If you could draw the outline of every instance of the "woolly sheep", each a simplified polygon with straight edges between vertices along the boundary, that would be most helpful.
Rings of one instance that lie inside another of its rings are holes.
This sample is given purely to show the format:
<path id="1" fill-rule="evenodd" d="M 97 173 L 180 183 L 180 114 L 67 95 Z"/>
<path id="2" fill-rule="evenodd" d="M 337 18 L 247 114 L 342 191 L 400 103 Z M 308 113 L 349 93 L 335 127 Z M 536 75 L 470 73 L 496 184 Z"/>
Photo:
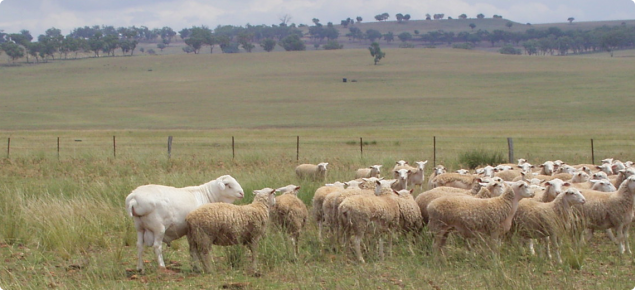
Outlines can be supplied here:
<path id="1" fill-rule="evenodd" d="M 592 234 L 593 230 L 604 229 L 615 229 L 617 234 L 617 241 L 619 245 L 619 251 L 622 255 L 625 250 L 630 254 L 631 252 L 628 240 L 628 233 L 634 212 L 635 180 L 635 176 L 630 176 L 622 183 L 616 192 L 607 193 L 589 190 L 581 190 L 587 201 L 586 203 L 581 206 L 582 215 L 586 222 L 587 234 Z"/>
<path id="2" fill-rule="evenodd" d="M 451 229 L 455 229 L 462 236 L 466 238 L 474 237 L 480 234 L 490 236 L 492 249 L 498 250 L 501 235 L 509 231 L 513 217 L 516 211 L 518 203 L 522 198 L 532 197 L 533 193 L 525 181 L 518 181 L 514 183 L 500 196 L 488 199 L 479 199 L 468 197 L 447 197 L 439 198 L 431 202 L 427 208 L 429 215 L 429 220 L 428 227 L 434 235 L 434 243 L 433 248 L 443 253 L 442 249 L 447 239 L 447 237 Z"/>
<path id="3" fill-rule="evenodd" d="M 367 168 L 361 168 L 356 171 L 355 178 L 363 178 L 376 177 L 380 177 L 380 170 L 382 166 L 383 165 L 373 165 Z"/>
<path id="4" fill-rule="evenodd" d="M 510 232 L 518 234 L 523 238 L 528 240 L 530 252 L 533 256 L 535 252 L 532 239 L 541 238 L 545 239 L 546 252 L 550 259 L 549 243 L 552 245 L 558 262 L 562 263 L 559 246 L 559 239 L 566 231 L 569 227 L 571 210 L 571 205 L 580 204 L 585 204 L 585 199 L 577 188 L 569 188 L 563 193 L 558 195 L 553 201 L 545 203 L 530 199 L 524 199 L 519 202 L 517 211 L 513 218 L 512 227 Z"/>
<path id="5" fill-rule="evenodd" d="M 193 271 L 198 271 L 198 264 L 201 263 L 204 272 L 209 272 L 209 254 L 212 245 L 227 246 L 239 244 L 246 245 L 252 253 L 252 268 L 257 272 L 257 252 L 259 239 L 264 235 L 269 218 L 269 209 L 276 204 L 275 190 L 270 188 L 265 188 L 254 191 L 254 198 L 252 204 L 238 205 L 223 203 L 211 203 L 203 205 L 188 214 L 185 220 L 188 228 L 187 235 Z"/>
<path id="6" fill-rule="evenodd" d="M 469 175 L 470 173 L 471 172 L 467 169 L 458 169 L 454 172 L 462 175 Z"/>
<path id="7" fill-rule="evenodd" d="M 425 174 L 425 165 L 426 165 L 428 161 L 427 160 L 425 161 L 420 161 L 414 162 L 417 164 L 416 169 L 416 170 L 412 172 L 408 175 L 408 179 L 407 183 L 414 188 L 418 186 L 423 189 L 423 183 L 425 179 L 424 172 Z"/>
<path id="8" fill-rule="evenodd" d="M 399 190 L 406 189 L 408 185 L 408 181 L 409 177 L 413 172 L 413 170 L 411 169 L 402 168 L 394 171 L 394 175 L 395 175 L 397 180 L 396 182 L 392 184 L 392 188 L 396 190 Z"/>
<path id="9" fill-rule="evenodd" d="M 497 171 L 497 169 L 489 165 L 482 168 L 476 169 L 476 173 L 482 176 L 487 177 L 494 177 L 494 175 Z"/>
<path id="10" fill-rule="evenodd" d="M 318 225 L 318 237 L 321 242 L 322 240 L 322 232 L 324 220 L 323 204 L 325 199 L 328 194 L 341 190 L 345 189 L 345 183 L 339 182 L 334 182 L 336 183 L 326 185 L 318 188 L 315 192 L 312 201 L 312 215 L 314 219 Z"/>
<path id="11" fill-rule="evenodd" d="M 437 165 L 433 170 L 433 171 L 429 177 L 428 180 L 428 189 L 431 189 L 432 187 L 432 181 L 436 176 L 447 172 L 446 168 L 442 165 Z"/>
<path id="12" fill-rule="evenodd" d="M 542 184 L 544 185 L 544 190 L 539 191 L 534 195 L 533 199 L 542 202 L 550 202 L 554 200 L 563 190 L 563 186 L 570 186 L 571 184 L 560 179 L 556 178 L 550 181 L 546 181 Z"/>
<path id="13" fill-rule="evenodd" d="M 338 215 L 341 226 L 346 234 L 350 236 L 353 240 L 354 249 L 359 262 L 366 263 L 361 253 L 361 240 L 373 223 L 380 234 L 379 241 L 379 252 L 381 259 L 384 256 L 382 235 L 388 235 L 390 245 L 392 242 L 391 232 L 395 230 L 399 224 L 399 206 L 396 200 L 399 196 L 390 193 L 386 194 L 381 194 L 385 192 L 380 189 L 378 191 L 379 195 L 366 196 L 358 195 L 349 197 L 340 204 L 338 210 Z M 402 191 L 407 192 L 407 190 Z"/>
<path id="14" fill-rule="evenodd" d="M 439 175 L 434 178 L 432 182 L 433 188 L 441 186 L 448 186 L 466 189 L 470 189 L 475 182 L 479 177 L 472 175 L 463 175 L 456 173 L 445 173 Z"/>
<path id="15" fill-rule="evenodd" d="M 296 174 L 299 179 L 309 179 L 319 181 L 325 181 L 327 172 L 327 167 L 328 163 L 324 162 L 316 165 L 312 164 L 304 164 L 298 165 L 295 169 Z"/>
<path id="16" fill-rule="evenodd" d="M 297 196 L 300 186 L 292 185 L 293 184 L 276 189 L 276 192 L 283 193 L 276 197 L 275 205 L 273 207 L 271 211 L 271 217 L 275 224 L 278 225 L 288 233 L 291 237 L 292 244 L 294 245 L 294 256 L 297 257 L 299 250 L 299 236 L 306 223 L 308 216 L 308 211 L 306 205 Z"/>
<path id="17" fill-rule="evenodd" d="M 553 161 L 547 161 L 540 165 L 538 166 L 541 168 L 538 174 L 541 175 L 546 175 L 548 176 L 553 175 L 558 167 Z"/>
<path id="18" fill-rule="evenodd" d="M 137 244 L 138 257 L 137 270 L 144 273 L 143 256 L 144 245 L 153 247 L 160 269 L 166 269 L 162 253 L 162 241 L 169 246 L 172 241 L 180 238 L 187 233 L 187 225 L 185 221 L 187 214 L 203 204 L 216 202 L 231 203 L 244 197 L 244 192 L 239 183 L 232 177 L 228 175 L 223 175 L 214 180 L 198 186 L 192 186 L 181 188 L 153 184 L 140 186 L 134 190 L 126 197 L 125 204 L 127 212 L 134 220 L 137 236 Z"/>

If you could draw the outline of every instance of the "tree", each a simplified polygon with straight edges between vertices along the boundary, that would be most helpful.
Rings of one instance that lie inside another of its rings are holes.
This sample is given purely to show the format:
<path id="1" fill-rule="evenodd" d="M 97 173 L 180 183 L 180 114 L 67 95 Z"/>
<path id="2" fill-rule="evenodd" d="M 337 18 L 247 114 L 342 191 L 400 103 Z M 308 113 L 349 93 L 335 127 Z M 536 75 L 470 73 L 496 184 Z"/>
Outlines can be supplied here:
<path id="1" fill-rule="evenodd" d="M 158 47 L 161 51 L 162 53 L 164 48 L 165 49 L 167 47 L 166 44 L 162 43 L 158 43 L 157 45 L 157 49 Z"/>
<path id="2" fill-rule="evenodd" d="M 397 37 L 403 42 L 404 42 L 408 41 L 412 39 L 412 34 L 411 34 L 408 32 L 402 32 L 404 33 L 400 33 Z"/>
<path id="3" fill-rule="evenodd" d="M 374 65 L 376 65 L 381 59 L 385 57 L 385 52 L 382 52 L 380 47 L 378 43 L 377 42 L 373 42 L 369 48 L 370 53 L 373 58 L 374 56 Z"/>
<path id="4" fill-rule="evenodd" d="M 474 23 L 473 23 L 470 23 L 469 26 L 473 31 L 476 26 Z"/>
<path id="5" fill-rule="evenodd" d="M 24 49 L 17 44 L 12 42 L 6 42 L 1 45 L 2 50 L 13 60 L 11 61 L 15 63 L 15 60 L 24 57 Z"/>
<path id="6" fill-rule="evenodd" d="M 465 14 L 461 14 L 460 16 L 459 14 L 459 19 L 467 19 L 467 15 Z"/>
<path id="7" fill-rule="evenodd" d="M 513 26 L 513 22 L 509 21 L 507 22 L 505 23 L 507 24 L 505 24 L 508 29 L 509 29 Z"/>
<path id="8" fill-rule="evenodd" d="M 293 34 L 284 38 L 279 44 L 281 46 L 286 50 L 284 51 L 302 51 L 306 50 L 306 46 L 304 42 L 300 39 L 299 35 L 295 34 Z"/>
<path id="9" fill-rule="evenodd" d="M 574 17 L 570 17 L 566 20 L 568 20 L 571 25 L 572 23 L 575 19 Z"/>
<path id="10" fill-rule="evenodd" d="M 392 42 L 393 40 L 394 42 L 394 36 L 393 32 L 389 32 L 383 35 L 383 39 L 388 43 Z"/>
<path id="11" fill-rule="evenodd" d="M 405 21 L 409 21 L 411 17 L 410 14 L 405 14 L 403 17 L 403 18 Z"/>
<path id="12" fill-rule="evenodd" d="M 325 45 L 324 43 L 323 48 L 326 50 L 330 50 L 341 49 L 343 48 L 343 44 L 339 44 L 336 40 L 329 40 Z"/>
<path id="13" fill-rule="evenodd" d="M 290 14 L 285 14 L 281 16 L 279 16 L 279 19 L 281 24 L 285 24 L 285 25 L 289 23 L 291 21 L 292 17 Z"/>
<path id="14" fill-rule="evenodd" d="M 363 20 L 363 18 L 361 16 L 357 16 L 356 19 L 357 23 L 361 23 Z"/>
<path id="15" fill-rule="evenodd" d="M 103 48 L 104 47 L 103 34 L 99 31 L 98 31 L 90 38 L 88 42 L 90 51 L 93 51 L 96 57 L 99 57 L 99 53 Z"/>
<path id="16" fill-rule="evenodd" d="M 268 38 L 261 41 L 260 45 L 265 51 L 270 52 L 274 49 L 276 44 L 277 44 L 275 40 L 270 38 Z"/>
<path id="17" fill-rule="evenodd" d="M 366 39 L 370 40 L 371 42 L 375 42 L 376 39 L 380 39 L 382 36 L 382 35 L 378 30 L 372 29 L 368 29 L 366 32 L 365 37 L 366 35 Z"/>
<path id="18" fill-rule="evenodd" d="M 401 23 L 403 21 L 404 17 L 402 13 L 399 13 L 395 15 L 396 18 L 399 23 Z"/>
<path id="19" fill-rule="evenodd" d="M 498 51 L 502 54 L 507 54 L 518 55 L 522 54 L 521 50 L 519 49 L 517 49 L 512 46 L 508 44 L 505 45 Z"/>
<path id="20" fill-rule="evenodd" d="M 477 19 L 481 19 L 485 18 L 484 14 L 480 13 L 477 15 Z"/>

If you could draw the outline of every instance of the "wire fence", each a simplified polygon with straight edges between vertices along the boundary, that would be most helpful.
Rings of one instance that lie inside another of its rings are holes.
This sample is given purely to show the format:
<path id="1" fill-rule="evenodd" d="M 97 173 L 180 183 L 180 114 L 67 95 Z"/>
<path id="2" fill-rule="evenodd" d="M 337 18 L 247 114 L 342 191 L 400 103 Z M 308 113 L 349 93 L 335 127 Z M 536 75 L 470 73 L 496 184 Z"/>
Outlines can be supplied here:
<path id="1" fill-rule="evenodd" d="M 379 137 L 347 137 L 271 136 L 264 137 L 242 136 L 151 136 L 135 135 L 133 136 L 95 136 L 76 138 L 71 137 L 43 138 L 39 136 L 13 136 L 6 139 L 6 158 L 26 158 L 30 157 L 51 158 L 199 158 L 226 160 L 244 160 L 263 156 L 290 161 L 305 162 L 317 162 L 341 159 L 358 159 L 362 162 L 382 162 L 388 160 L 429 160 L 431 164 L 458 164 L 458 155 L 471 150 L 481 150 L 500 153 L 514 163 L 516 158 L 523 158 L 534 161 L 559 159 L 569 163 L 596 163 L 601 159 L 610 157 L 622 160 L 634 160 L 635 140 L 603 138 L 563 137 L 518 137 L 514 138 L 502 137 L 462 137 L 430 136 L 401 138 Z"/>

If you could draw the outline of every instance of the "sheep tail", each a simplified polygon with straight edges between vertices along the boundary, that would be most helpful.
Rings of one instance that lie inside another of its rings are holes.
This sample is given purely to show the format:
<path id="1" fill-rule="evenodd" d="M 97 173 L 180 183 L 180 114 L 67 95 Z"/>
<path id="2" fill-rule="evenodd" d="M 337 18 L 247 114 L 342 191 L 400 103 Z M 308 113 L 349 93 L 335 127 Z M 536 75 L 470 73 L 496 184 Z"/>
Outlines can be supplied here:
<path id="1" fill-rule="evenodd" d="M 136 207 L 137 203 L 135 199 L 132 199 L 128 204 L 127 208 L 128 214 L 132 217 L 141 217 L 137 214 L 136 213 L 134 207 L 135 205 Z"/>

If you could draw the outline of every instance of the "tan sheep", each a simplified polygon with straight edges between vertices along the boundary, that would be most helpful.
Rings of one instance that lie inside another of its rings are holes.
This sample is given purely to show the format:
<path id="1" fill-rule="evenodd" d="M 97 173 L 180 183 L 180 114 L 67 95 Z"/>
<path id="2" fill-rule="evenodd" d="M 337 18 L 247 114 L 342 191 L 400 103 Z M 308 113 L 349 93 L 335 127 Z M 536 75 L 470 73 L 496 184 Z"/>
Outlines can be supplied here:
<path id="1" fill-rule="evenodd" d="M 619 251 L 622 255 L 626 249 L 629 254 L 631 253 L 630 246 L 628 242 L 628 230 L 633 219 L 634 209 L 635 185 L 635 176 L 630 176 L 622 183 L 616 192 L 607 193 L 589 190 L 581 190 L 587 201 L 581 208 L 583 218 L 586 222 L 587 235 L 592 234 L 594 230 L 598 230 L 615 229 L 617 235 L 616 239 L 619 245 Z"/>
<path id="2" fill-rule="evenodd" d="M 296 176 L 300 179 L 308 179 L 316 181 L 325 181 L 327 173 L 327 167 L 328 163 L 324 162 L 316 165 L 312 164 L 304 164 L 298 165 L 295 169 Z"/>
<path id="3" fill-rule="evenodd" d="M 287 185 L 287 186 L 276 189 L 276 192 L 281 192 L 282 194 L 276 197 L 276 201 L 271 211 L 271 217 L 275 224 L 279 226 L 291 236 L 291 240 L 294 247 L 294 257 L 297 258 L 299 250 L 299 236 L 306 223 L 308 216 L 308 211 L 306 205 L 296 196 L 301 186 L 291 185 Z"/>
<path id="4" fill-rule="evenodd" d="M 356 179 L 361 178 L 366 178 L 375 177 L 379 178 L 381 172 L 380 172 L 382 165 L 373 165 L 367 168 L 363 168 L 357 169 L 355 176 Z"/>
<path id="5" fill-rule="evenodd" d="M 549 243 L 552 245 L 558 262 L 562 263 L 559 246 L 560 237 L 567 232 L 570 227 L 571 217 L 571 206 L 577 204 L 585 204 L 585 199 L 577 188 L 569 188 L 564 193 L 557 195 L 553 201 L 545 203 L 537 201 L 533 199 L 524 199 L 519 202 L 517 211 L 513 218 L 512 226 L 510 233 L 518 234 L 529 242 L 530 253 L 534 256 L 535 252 L 532 239 L 538 238 L 544 239 L 547 255 L 551 260 L 551 254 L 549 248 Z"/>
<path id="6" fill-rule="evenodd" d="M 464 175 L 457 173 L 444 173 L 435 177 L 432 182 L 432 188 L 443 186 L 447 186 L 460 188 L 467 189 L 471 189 L 474 183 L 480 182 L 476 180 L 480 177 L 476 175 Z"/>
<path id="7" fill-rule="evenodd" d="M 315 192 L 312 201 L 312 215 L 318 226 L 318 239 L 322 242 L 322 232 L 324 220 L 323 204 L 326 197 L 329 194 L 336 191 L 343 190 L 345 187 L 345 183 L 339 182 L 334 182 L 336 183 L 326 185 L 318 188 Z"/>
<path id="8" fill-rule="evenodd" d="M 450 230 L 455 229 L 459 234 L 465 238 L 471 238 L 483 235 L 489 237 L 492 249 L 498 250 L 500 242 L 500 237 L 510 229 L 512 220 L 517 208 L 519 201 L 523 198 L 532 197 L 533 193 L 526 182 L 522 181 L 518 181 L 514 183 L 500 196 L 488 199 L 479 199 L 471 197 L 461 197 L 457 196 L 438 198 L 431 202 L 427 208 L 429 215 L 429 220 L 428 227 L 434 235 L 434 243 L 433 248 L 443 254 L 442 249 L 447 239 Z"/>
<path id="9" fill-rule="evenodd" d="M 213 245 L 227 246 L 241 244 L 248 246 L 252 254 L 252 264 L 254 271 L 257 271 L 257 252 L 259 239 L 264 235 L 269 218 L 269 208 L 275 204 L 275 190 L 270 188 L 263 189 L 254 191 L 254 199 L 251 204 L 243 205 L 238 205 L 223 203 L 211 203 L 203 205 L 188 214 L 186 220 L 188 227 L 187 237 L 192 261 L 192 268 L 198 272 L 198 264 L 201 263 L 204 272 L 209 272 L 209 253 Z"/>
<path id="10" fill-rule="evenodd" d="M 419 161 L 415 162 L 418 166 L 408 175 L 408 179 L 407 184 L 413 188 L 420 187 L 418 188 L 423 189 L 423 183 L 425 180 L 425 165 L 426 165 L 428 161 L 424 161 Z"/>
<path id="11" fill-rule="evenodd" d="M 433 171 L 429 177 L 428 180 L 428 185 L 427 189 L 431 189 L 433 188 L 432 183 L 432 181 L 436 176 L 447 172 L 446 168 L 442 165 L 437 165 L 433 170 Z"/>

